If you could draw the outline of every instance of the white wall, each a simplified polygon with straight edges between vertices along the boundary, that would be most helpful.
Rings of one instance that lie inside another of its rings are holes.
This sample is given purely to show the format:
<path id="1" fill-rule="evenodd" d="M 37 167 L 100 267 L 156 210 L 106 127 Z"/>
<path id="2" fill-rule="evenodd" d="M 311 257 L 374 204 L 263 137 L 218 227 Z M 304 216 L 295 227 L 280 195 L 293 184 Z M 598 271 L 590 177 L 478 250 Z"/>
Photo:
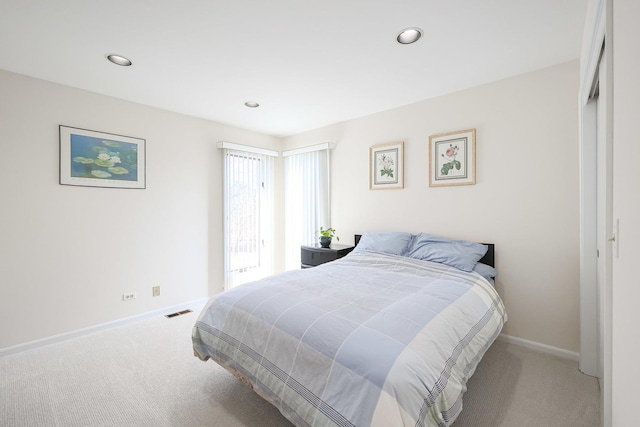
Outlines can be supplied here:
<path id="1" fill-rule="evenodd" d="M 221 140 L 270 148 L 277 147 L 277 139 L 108 97 L 7 72 L 0 70 L 0 143 L 2 158 L 0 183 L 0 349 L 42 338 L 203 298 L 222 290 L 222 158 L 215 144 Z M 59 185 L 59 145 L 58 128 L 60 124 L 147 139 L 147 188 L 143 190 L 92 188 Z M 125 292 L 137 292 L 137 300 L 122 303 L 121 298 Z M 155 285 L 161 285 L 161 297 L 152 298 L 150 288 Z"/>
<path id="2" fill-rule="evenodd" d="M 577 101 L 579 78 L 579 62 L 573 61 L 561 65 L 320 129 L 284 139 L 283 144 L 286 149 L 332 140 L 338 144 L 332 155 L 332 226 L 337 229 L 342 242 L 350 242 L 354 233 L 391 230 L 436 233 L 452 237 L 495 243 L 498 271 L 497 288 L 504 299 L 510 318 L 502 333 L 575 352 L 579 351 L 579 281 L 578 124 Z M 434 188 L 428 186 L 428 140 L 430 135 L 469 128 L 477 129 L 477 184 L 473 186 Z M 368 163 L 370 145 L 405 141 L 405 188 L 401 190 L 368 191 Z"/>
<path id="3" fill-rule="evenodd" d="M 214 145 L 219 139 L 278 150 L 281 140 L 14 74 L 0 71 L 0 144 L 5 162 L 0 170 L 0 323 L 17 327 L 0 327 L 1 348 L 206 297 L 222 289 L 222 258 L 221 157 Z M 456 237 L 497 243 L 498 288 L 510 313 L 506 334 L 578 352 L 578 164 L 577 119 L 578 62 L 566 64 L 287 138 L 282 141 L 285 149 L 332 140 L 338 144 L 332 155 L 332 216 L 343 242 L 351 242 L 352 234 L 370 230 L 426 231 Z M 130 190 L 72 187 L 58 185 L 58 124 L 145 138 L 147 142 L 147 190 Z M 477 182 L 476 186 L 428 188 L 427 161 L 428 135 L 473 127 L 477 129 Z M 369 146 L 394 141 L 405 141 L 405 190 L 368 191 Z M 137 301 L 120 301 L 124 292 L 138 292 Z M 151 298 L 151 286 L 162 286 L 162 297 Z"/>
<path id="4" fill-rule="evenodd" d="M 638 42 L 640 34 L 637 18 L 640 14 L 640 3 L 636 0 L 613 0 L 613 48 L 609 50 L 613 55 L 613 137 L 614 165 L 613 169 L 614 203 L 613 217 L 619 219 L 620 228 L 617 240 L 619 247 L 619 258 L 613 255 L 612 305 L 612 412 L 613 426 L 618 427 L 634 426 L 638 424 L 637 401 L 640 376 L 640 365 L 637 358 L 640 353 L 640 342 L 638 330 L 640 323 L 640 311 L 637 306 L 640 299 L 640 280 L 638 276 L 638 263 L 640 259 L 640 184 L 640 141 L 638 129 L 638 118 L 640 114 L 640 58 L 638 54 Z"/>

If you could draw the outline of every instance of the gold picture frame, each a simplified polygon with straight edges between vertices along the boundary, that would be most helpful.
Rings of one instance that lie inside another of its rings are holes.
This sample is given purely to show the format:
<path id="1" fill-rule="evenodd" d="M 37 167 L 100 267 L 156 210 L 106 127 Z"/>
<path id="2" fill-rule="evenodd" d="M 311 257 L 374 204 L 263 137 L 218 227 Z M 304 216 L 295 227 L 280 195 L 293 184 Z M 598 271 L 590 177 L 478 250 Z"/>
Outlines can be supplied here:
<path id="1" fill-rule="evenodd" d="M 403 169 L 404 165 L 403 152 L 403 142 L 396 142 L 398 143 L 383 144 L 370 147 L 370 157 L 369 161 L 370 177 L 370 190 L 389 189 L 402 189 L 404 186 L 404 176 Z"/>
<path id="2" fill-rule="evenodd" d="M 468 129 L 466 130 L 458 131 L 435 135 L 429 137 L 429 187 L 464 185 L 474 185 L 476 181 L 476 129 Z"/>

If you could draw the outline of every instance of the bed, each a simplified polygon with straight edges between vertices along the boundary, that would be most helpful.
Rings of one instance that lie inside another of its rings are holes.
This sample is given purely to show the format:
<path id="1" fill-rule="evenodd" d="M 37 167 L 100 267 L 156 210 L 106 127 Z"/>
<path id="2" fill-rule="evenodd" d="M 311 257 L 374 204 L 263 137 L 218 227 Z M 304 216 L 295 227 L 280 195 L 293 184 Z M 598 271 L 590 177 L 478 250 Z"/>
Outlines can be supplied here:
<path id="1" fill-rule="evenodd" d="M 309 269 L 290 271 L 231 289 L 215 296 L 206 304 L 193 329 L 193 354 L 204 361 L 212 359 L 235 375 L 273 405 L 296 426 L 450 426 L 460 413 L 466 384 L 484 354 L 499 334 L 507 316 L 505 308 L 490 279 L 497 273 L 493 267 L 493 246 L 430 235 L 399 233 L 365 233 L 353 251 L 341 259 Z"/>

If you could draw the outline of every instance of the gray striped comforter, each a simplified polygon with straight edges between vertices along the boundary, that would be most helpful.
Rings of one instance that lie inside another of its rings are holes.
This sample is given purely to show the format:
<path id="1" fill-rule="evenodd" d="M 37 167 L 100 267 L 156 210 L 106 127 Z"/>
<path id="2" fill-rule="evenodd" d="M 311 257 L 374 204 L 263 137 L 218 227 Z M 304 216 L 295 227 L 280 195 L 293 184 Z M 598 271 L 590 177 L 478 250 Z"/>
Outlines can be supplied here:
<path id="1" fill-rule="evenodd" d="M 211 299 L 201 314 L 193 330 L 194 354 L 202 360 L 212 359 L 250 383 L 254 390 L 278 408 L 282 414 L 298 426 L 449 426 L 460 413 L 467 381 L 485 352 L 498 335 L 507 317 L 502 301 L 491 285 L 478 274 L 464 272 L 441 264 L 369 252 L 362 252 L 307 270 L 291 271 L 226 291 Z"/>

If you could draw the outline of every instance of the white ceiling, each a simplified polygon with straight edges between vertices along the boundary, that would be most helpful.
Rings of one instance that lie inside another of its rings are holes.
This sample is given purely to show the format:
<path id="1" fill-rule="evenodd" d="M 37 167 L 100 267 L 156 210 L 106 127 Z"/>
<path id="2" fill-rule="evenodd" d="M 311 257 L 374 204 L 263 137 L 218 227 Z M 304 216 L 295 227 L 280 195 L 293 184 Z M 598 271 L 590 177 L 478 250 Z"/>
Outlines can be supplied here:
<path id="1" fill-rule="evenodd" d="M 285 136 L 378 112 L 579 58 L 587 0 L 148 0 L 0 0 L 0 68 L 18 73 L 276 136 Z M 401 29 L 414 26 L 424 30 L 424 38 L 412 45 L 399 45 L 395 39 Z M 133 67 L 118 67 L 104 59 L 109 52 L 123 55 L 133 60 Z M 253 110 L 243 105 L 251 99 L 261 104 Z"/>

